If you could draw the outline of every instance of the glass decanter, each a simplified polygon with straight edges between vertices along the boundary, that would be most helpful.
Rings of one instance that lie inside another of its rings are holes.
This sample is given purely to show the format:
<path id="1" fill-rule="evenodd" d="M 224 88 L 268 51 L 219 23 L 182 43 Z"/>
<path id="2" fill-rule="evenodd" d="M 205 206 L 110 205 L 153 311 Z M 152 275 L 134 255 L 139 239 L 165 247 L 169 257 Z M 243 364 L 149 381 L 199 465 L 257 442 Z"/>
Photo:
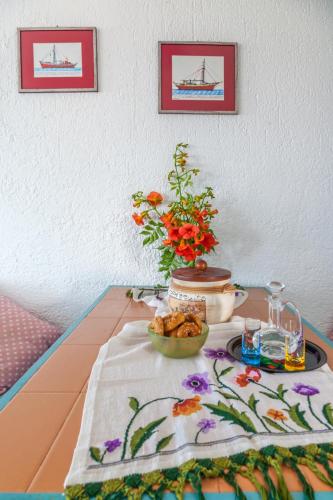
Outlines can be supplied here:
<path id="1" fill-rule="evenodd" d="M 282 295 L 285 285 L 277 281 L 272 281 L 267 286 L 270 293 L 268 300 L 268 316 L 269 318 L 267 326 L 263 327 L 259 332 L 261 344 L 261 364 L 273 365 L 271 367 L 279 368 L 283 366 L 285 361 L 286 337 L 287 335 L 291 349 L 296 348 L 300 336 L 303 336 L 302 322 L 299 310 L 291 301 L 286 302 L 282 300 Z M 293 332 L 286 329 L 281 325 L 287 324 L 283 320 L 283 311 L 287 308 L 293 310 L 297 320 L 298 326 Z"/>

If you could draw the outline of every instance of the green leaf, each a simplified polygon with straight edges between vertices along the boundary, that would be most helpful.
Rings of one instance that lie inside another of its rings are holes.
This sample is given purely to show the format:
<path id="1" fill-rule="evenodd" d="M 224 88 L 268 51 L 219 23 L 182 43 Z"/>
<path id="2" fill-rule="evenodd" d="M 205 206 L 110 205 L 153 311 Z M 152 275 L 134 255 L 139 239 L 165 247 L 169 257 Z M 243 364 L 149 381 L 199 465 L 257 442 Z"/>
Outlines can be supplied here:
<path id="1" fill-rule="evenodd" d="M 90 447 L 89 449 L 91 458 L 96 461 L 96 462 L 101 463 L 101 453 L 99 448 L 97 447 Z"/>
<path id="2" fill-rule="evenodd" d="M 290 407 L 291 408 L 286 410 L 288 411 L 290 417 L 298 426 L 310 431 L 312 430 L 312 429 L 305 419 L 304 417 L 305 411 L 302 411 L 299 409 L 300 403 L 297 403 L 297 404 Z"/>
<path id="3" fill-rule="evenodd" d="M 324 416 L 329 424 L 333 426 L 333 411 L 332 404 L 330 403 L 326 403 L 323 407 L 322 411 Z"/>
<path id="4" fill-rule="evenodd" d="M 156 452 L 158 452 L 162 450 L 163 448 L 167 447 L 170 442 L 172 439 L 174 435 L 174 433 L 171 434 L 161 439 L 157 444 L 156 448 Z"/>
<path id="5" fill-rule="evenodd" d="M 256 410 L 256 406 L 259 401 L 260 400 L 256 400 L 254 394 L 251 394 L 250 398 L 249 396 L 248 404 L 252 411 L 255 411 Z"/>
<path id="6" fill-rule="evenodd" d="M 245 431 L 253 433 L 257 433 L 255 426 L 245 412 L 240 412 L 232 406 L 227 406 L 224 402 L 219 401 L 218 405 L 212 404 L 204 404 L 204 406 L 211 410 L 212 414 L 216 415 L 220 417 L 222 421 L 229 421 L 234 424 L 241 426 Z"/>
<path id="7" fill-rule="evenodd" d="M 150 236 L 148 237 L 143 240 L 143 244 L 144 246 L 148 244 L 149 243 L 151 243 L 151 238 Z"/>
<path id="8" fill-rule="evenodd" d="M 239 398 L 235 396 L 232 394 L 231 394 L 224 392 L 219 391 L 219 395 L 220 394 L 225 398 L 231 400 L 229 399 L 239 400 Z"/>
<path id="9" fill-rule="evenodd" d="M 283 428 L 283 427 L 273 420 L 268 417 L 264 416 L 262 417 L 265 421 L 265 422 L 275 429 L 285 433 L 287 432 L 287 430 Z"/>
<path id="10" fill-rule="evenodd" d="M 138 410 L 139 406 L 139 401 L 134 397 L 130 397 L 129 400 L 129 405 L 132 410 L 136 412 Z"/>
<path id="11" fill-rule="evenodd" d="M 258 391 L 262 394 L 265 395 L 271 399 L 278 400 L 281 398 L 277 395 L 274 395 L 274 394 L 262 391 Z"/>
<path id="12" fill-rule="evenodd" d="M 289 391 L 287 389 L 283 389 L 283 384 L 279 384 L 277 388 L 277 393 L 278 393 L 280 398 L 282 399 L 284 398 L 284 394 Z"/>
<path id="13" fill-rule="evenodd" d="M 219 377 L 223 376 L 227 374 L 231 371 L 232 371 L 234 367 L 232 366 L 228 367 L 226 369 L 222 370 L 219 376 Z"/>
<path id="14" fill-rule="evenodd" d="M 168 417 L 164 417 L 157 420 L 151 422 L 144 427 L 139 427 L 133 434 L 130 442 L 130 446 L 132 454 L 133 459 L 137 453 L 144 443 L 146 441 L 152 436 L 156 428 Z"/>

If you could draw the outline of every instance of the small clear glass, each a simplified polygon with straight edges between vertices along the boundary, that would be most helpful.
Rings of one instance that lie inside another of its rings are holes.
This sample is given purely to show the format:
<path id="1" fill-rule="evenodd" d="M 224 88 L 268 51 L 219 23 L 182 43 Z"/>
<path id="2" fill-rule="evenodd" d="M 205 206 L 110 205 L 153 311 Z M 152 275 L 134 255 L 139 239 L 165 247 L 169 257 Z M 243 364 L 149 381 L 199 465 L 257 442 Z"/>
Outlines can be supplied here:
<path id="1" fill-rule="evenodd" d="M 285 337 L 285 370 L 290 371 L 301 371 L 305 369 L 305 342 L 303 332 L 297 330 L 295 320 L 292 319 L 285 322 L 283 326 L 285 330 L 290 334 Z"/>
<path id="2" fill-rule="evenodd" d="M 245 318 L 245 328 L 242 335 L 242 360 L 245 364 L 255 366 L 260 366 L 260 335 L 255 335 L 261 328 L 261 322 L 259 319 Z"/>

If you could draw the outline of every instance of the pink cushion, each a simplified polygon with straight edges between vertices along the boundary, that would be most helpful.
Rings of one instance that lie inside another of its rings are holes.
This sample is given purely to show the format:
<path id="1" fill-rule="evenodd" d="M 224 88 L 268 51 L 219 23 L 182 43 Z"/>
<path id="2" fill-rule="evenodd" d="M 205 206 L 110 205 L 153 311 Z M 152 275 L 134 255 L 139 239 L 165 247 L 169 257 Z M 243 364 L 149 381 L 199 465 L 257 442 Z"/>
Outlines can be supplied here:
<path id="1" fill-rule="evenodd" d="M 28 369 L 55 341 L 60 336 L 61 332 L 56 326 L 38 318 L 18 305 L 6 296 L 0 296 L 0 395 L 6 392 Z"/>

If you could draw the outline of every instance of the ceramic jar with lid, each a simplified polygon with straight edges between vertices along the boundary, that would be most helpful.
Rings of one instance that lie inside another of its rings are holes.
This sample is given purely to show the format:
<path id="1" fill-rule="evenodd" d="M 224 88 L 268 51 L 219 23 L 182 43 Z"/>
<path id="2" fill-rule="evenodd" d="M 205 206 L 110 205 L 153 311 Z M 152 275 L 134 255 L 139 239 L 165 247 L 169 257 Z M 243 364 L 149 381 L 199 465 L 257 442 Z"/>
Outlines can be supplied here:
<path id="1" fill-rule="evenodd" d="M 173 311 L 191 312 L 197 315 L 209 324 L 214 324 L 227 321 L 232 315 L 234 309 L 244 303 L 248 296 L 248 292 L 241 290 L 237 290 L 234 286 L 230 284 L 231 275 L 230 271 L 222 268 L 212 267 L 206 267 L 206 263 L 196 268 L 180 268 L 173 271 L 168 293 L 169 308 Z"/>

